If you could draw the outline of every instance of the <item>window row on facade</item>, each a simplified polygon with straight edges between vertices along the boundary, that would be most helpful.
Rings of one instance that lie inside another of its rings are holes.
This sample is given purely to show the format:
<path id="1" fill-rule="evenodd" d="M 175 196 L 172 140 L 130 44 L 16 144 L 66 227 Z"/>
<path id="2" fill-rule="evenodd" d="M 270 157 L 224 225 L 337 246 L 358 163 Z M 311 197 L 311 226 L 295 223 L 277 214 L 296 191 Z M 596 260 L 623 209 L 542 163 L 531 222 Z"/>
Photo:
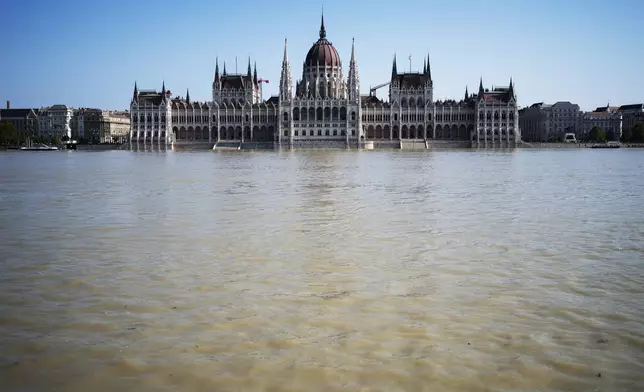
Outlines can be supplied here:
<path id="1" fill-rule="evenodd" d="M 347 109 L 344 107 L 332 107 L 334 108 L 327 107 L 309 108 L 303 107 L 301 108 L 297 107 L 292 109 L 293 115 L 293 121 L 345 121 L 347 118 Z M 355 121 L 356 117 L 356 111 L 351 111 L 350 116 L 352 121 Z M 283 112 L 283 120 L 288 121 L 289 116 L 288 112 Z"/>

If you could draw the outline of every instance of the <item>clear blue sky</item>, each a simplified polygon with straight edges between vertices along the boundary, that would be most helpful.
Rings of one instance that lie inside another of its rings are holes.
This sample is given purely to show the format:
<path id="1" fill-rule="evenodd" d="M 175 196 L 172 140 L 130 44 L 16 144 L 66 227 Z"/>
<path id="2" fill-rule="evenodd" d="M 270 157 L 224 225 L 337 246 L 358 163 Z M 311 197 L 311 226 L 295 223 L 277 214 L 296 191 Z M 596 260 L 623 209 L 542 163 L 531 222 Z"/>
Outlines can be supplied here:
<path id="1" fill-rule="evenodd" d="M 257 63 L 259 76 L 270 80 L 264 91 L 265 98 L 277 92 L 285 36 L 289 41 L 289 53 L 294 81 L 301 77 L 303 60 L 311 44 L 317 39 L 322 2 L 298 1 L 234 1 L 62 0 L 58 1 L 6 0 L 0 6 L 3 23 L 3 55 L 0 61 L 0 103 L 11 99 L 13 107 L 36 107 L 61 103 L 77 107 L 128 108 L 135 79 L 140 88 L 160 88 L 163 80 L 172 92 L 184 95 L 187 87 L 193 100 L 209 100 L 216 56 L 233 72 L 237 55 L 239 72 L 245 70 L 249 54 Z M 481 75 L 486 86 L 506 85 L 512 76 L 521 106 L 543 101 L 569 100 L 588 110 L 609 102 L 613 105 L 644 102 L 644 0 L 541 0 L 475 0 L 335 1 L 327 0 L 323 3 L 328 38 L 340 52 L 346 77 L 353 36 L 355 40 L 362 92 L 368 92 L 369 87 L 389 80 L 393 53 L 398 53 L 398 70 L 409 69 L 408 55 L 412 55 L 412 70 L 421 69 L 423 57 L 430 53 L 436 99 L 462 98 L 466 84 L 470 91 L 476 91 Z M 386 88 L 377 94 L 386 98 Z"/>

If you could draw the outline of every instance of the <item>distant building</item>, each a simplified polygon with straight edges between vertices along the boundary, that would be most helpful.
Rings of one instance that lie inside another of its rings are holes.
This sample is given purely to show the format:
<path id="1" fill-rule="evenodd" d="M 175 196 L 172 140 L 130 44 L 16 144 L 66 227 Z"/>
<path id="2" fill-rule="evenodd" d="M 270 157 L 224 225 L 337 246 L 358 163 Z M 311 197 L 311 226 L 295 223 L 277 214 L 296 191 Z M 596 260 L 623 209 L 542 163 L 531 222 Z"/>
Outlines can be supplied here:
<path id="1" fill-rule="evenodd" d="M 620 106 L 616 111 L 622 115 L 622 128 L 624 129 L 631 128 L 640 123 L 644 123 L 644 104 L 640 103 L 641 104 L 636 104 L 624 105 Z"/>
<path id="2" fill-rule="evenodd" d="M 619 107 L 604 106 L 606 107 L 597 107 L 594 111 L 585 113 L 583 121 L 583 131 L 582 138 L 587 137 L 592 127 L 597 126 L 601 127 L 608 136 L 612 135 L 612 139 L 619 140 L 622 135 L 622 113 L 618 112 Z"/>
<path id="3" fill-rule="evenodd" d="M 88 108 L 80 108 L 75 113 L 76 131 L 73 136 L 74 139 L 83 140 L 95 143 L 101 143 L 124 142 L 129 138 L 130 126 L 130 114 L 126 111 L 105 111 L 100 109 Z"/>
<path id="4" fill-rule="evenodd" d="M 59 104 L 39 109 L 38 113 L 39 131 L 39 135 L 45 137 L 66 137 L 71 138 L 72 134 L 72 119 L 74 110 L 70 107 L 60 104 Z"/>
<path id="5" fill-rule="evenodd" d="M 580 109 L 579 105 L 566 101 L 559 101 L 552 105 L 541 103 L 536 103 L 519 111 L 519 122 L 522 134 L 522 140 L 534 142 L 544 142 L 550 140 L 562 138 L 567 133 L 574 133 L 578 138 L 583 132 L 583 113 Z"/>
<path id="6" fill-rule="evenodd" d="M 130 130 L 130 114 L 126 111 L 105 111 L 103 114 L 103 130 L 101 138 L 102 143 L 109 142 L 122 143 L 128 141 Z"/>
<path id="7" fill-rule="evenodd" d="M 38 132 L 38 125 L 39 127 L 37 109 L 12 109 L 10 101 L 7 101 L 6 105 L 6 109 L 0 109 L 0 120 L 9 122 L 13 125 L 21 138 L 37 136 Z"/>

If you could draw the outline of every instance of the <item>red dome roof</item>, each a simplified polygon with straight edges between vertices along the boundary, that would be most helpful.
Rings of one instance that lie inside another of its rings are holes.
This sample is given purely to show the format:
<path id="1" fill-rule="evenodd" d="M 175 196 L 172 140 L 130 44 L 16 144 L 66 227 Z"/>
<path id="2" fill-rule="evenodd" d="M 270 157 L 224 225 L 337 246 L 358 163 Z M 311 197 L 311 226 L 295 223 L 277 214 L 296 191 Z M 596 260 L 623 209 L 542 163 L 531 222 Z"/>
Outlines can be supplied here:
<path id="1" fill-rule="evenodd" d="M 326 33 L 324 25 L 324 20 L 322 15 L 322 19 L 320 31 L 320 38 L 311 48 L 308 52 L 305 61 L 305 66 L 326 66 L 341 67 L 340 57 L 334 46 L 326 38 Z"/>

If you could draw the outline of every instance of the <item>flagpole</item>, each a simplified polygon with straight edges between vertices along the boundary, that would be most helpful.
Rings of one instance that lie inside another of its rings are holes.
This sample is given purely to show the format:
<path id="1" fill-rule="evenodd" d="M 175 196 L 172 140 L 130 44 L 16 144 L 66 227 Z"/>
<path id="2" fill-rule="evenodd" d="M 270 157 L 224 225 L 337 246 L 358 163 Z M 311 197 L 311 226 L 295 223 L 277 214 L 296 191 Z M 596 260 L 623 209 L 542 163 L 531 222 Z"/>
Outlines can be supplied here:
<path id="1" fill-rule="evenodd" d="M 235 71 L 236 75 L 238 73 L 237 66 L 237 55 L 235 58 Z"/>
<path id="2" fill-rule="evenodd" d="M 412 72 L 411 61 L 412 57 L 410 53 L 409 57 L 410 69 L 410 73 Z"/>

